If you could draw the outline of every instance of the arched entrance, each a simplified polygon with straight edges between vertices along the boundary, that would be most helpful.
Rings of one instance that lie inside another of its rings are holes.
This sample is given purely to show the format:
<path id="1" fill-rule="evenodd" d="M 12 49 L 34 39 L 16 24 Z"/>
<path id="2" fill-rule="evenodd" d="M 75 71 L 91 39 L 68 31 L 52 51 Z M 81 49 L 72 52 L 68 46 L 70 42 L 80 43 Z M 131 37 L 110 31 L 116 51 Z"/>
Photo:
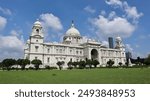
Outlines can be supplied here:
<path id="1" fill-rule="evenodd" d="M 91 52 L 91 59 L 96 60 L 98 60 L 98 51 L 96 49 L 92 49 Z"/>

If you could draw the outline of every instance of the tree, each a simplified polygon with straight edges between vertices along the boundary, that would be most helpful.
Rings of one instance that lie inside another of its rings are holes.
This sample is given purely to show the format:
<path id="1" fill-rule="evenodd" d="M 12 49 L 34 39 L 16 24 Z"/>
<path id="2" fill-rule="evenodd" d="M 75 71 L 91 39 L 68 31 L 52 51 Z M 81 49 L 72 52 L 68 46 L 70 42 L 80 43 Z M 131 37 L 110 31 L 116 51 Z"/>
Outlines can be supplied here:
<path id="1" fill-rule="evenodd" d="M 66 64 L 68 65 L 68 69 L 73 69 L 72 64 L 73 64 L 72 61 L 70 61 Z"/>
<path id="2" fill-rule="evenodd" d="M 99 63 L 99 61 L 95 60 L 93 60 L 92 63 L 94 65 L 95 69 Z"/>
<path id="3" fill-rule="evenodd" d="M 110 59 L 111 60 L 107 61 L 107 65 L 110 67 L 112 67 L 114 63 L 114 61 Z"/>
<path id="4" fill-rule="evenodd" d="M 30 64 L 30 60 L 26 59 L 18 59 L 17 62 L 18 65 L 20 65 L 22 70 L 24 70 L 26 65 Z"/>
<path id="5" fill-rule="evenodd" d="M 77 67 L 78 63 L 79 62 L 72 62 L 72 64 L 74 67 L 75 69 Z"/>
<path id="6" fill-rule="evenodd" d="M 81 61 L 77 64 L 79 64 L 79 68 L 81 69 L 85 68 L 86 64 L 86 62 L 85 61 Z"/>
<path id="7" fill-rule="evenodd" d="M 2 63 L 0 61 L 0 70 L 2 67 Z"/>
<path id="8" fill-rule="evenodd" d="M 122 66 L 122 62 L 117 63 L 120 65 L 118 66 Z"/>
<path id="9" fill-rule="evenodd" d="M 38 59 L 35 59 L 30 62 L 34 65 L 36 70 L 40 69 L 39 68 L 39 65 L 43 64 L 42 63 L 42 61 Z"/>
<path id="10" fill-rule="evenodd" d="M 141 65 L 141 58 L 139 57 L 137 57 L 137 63 L 135 64 L 140 65 Z"/>
<path id="11" fill-rule="evenodd" d="M 91 70 L 92 66 L 92 60 L 88 59 L 86 60 L 86 64 Z"/>
<path id="12" fill-rule="evenodd" d="M 2 61 L 3 69 L 6 68 L 8 71 L 12 68 L 10 67 L 16 64 L 16 60 L 14 59 L 5 59 Z"/>
<path id="13" fill-rule="evenodd" d="M 150 53 L 146 59 L 145 58 L 144 64 L 149 65 L 150 65 Z"/>
<path id="14" fill-rule="evenodd" d="M 61 70 L 63 65 L 64 65 L 64 61 L 58 61 L 57 64 L 58 65 L 60 70 Z"/>

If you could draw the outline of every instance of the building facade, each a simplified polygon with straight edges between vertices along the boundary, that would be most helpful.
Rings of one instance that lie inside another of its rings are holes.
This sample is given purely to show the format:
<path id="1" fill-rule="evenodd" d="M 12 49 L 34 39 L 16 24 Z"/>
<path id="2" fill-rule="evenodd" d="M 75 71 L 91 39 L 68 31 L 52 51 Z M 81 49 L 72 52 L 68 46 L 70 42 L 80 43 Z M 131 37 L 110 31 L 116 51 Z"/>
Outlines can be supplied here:
<path id="1" fill-rule="evenodd" d="M 42 61 L 43 65 L 56 66 L 58 61 L 63 61 L 65 62 L 64 67 L 67 67 L 67 63 L 70 61 L 79 61 L 87 59 L 85 58 L 89 59 L 98 60 L 101 66 L 106 66 L 107 63 L 110 59 L 114 61 L 114 65 L 117 66 L 119 63 L 120 62 L 124 65 L 126 61 L 125 48 L 120 37 L 116 37 L 115 46 L 115 48 L 106 47 L 99 42 L 89 39 L 88 39 L 85 41 L 83 41 L 83 39 L 79 31 L 75 28 L 74 23 L 72 23 L 70 28 L 68 29 L 64 35 L 63 40 L 64 41 L 60 43 L 48 42 L 44 42 L 44 34 L 43 32 L 41 23 L 38 21 L 36 21 L 33 26 L 32 29 L 32 31 L 30 37 L 27 41 L 26 46 L 24 50 L 24 58 L 31 60 L 31 61 L 35 59 L 39 59 Z"/>

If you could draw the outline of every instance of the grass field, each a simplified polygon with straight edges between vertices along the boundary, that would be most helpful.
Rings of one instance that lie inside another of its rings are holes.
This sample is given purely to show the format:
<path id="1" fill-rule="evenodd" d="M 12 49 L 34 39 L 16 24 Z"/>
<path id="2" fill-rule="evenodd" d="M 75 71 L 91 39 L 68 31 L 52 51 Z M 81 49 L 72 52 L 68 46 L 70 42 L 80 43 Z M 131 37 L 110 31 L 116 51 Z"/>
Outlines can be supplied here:
<path id="1" fill-rule="evenodd" d="M 138 68 L 134 68 L 130 69 L 101 69 L 83 70 L 61 70 L 63 71 L 57 70 L 51 70 L 35 71 L 29 70 L 31 71 L 0 71 L 0 84 L 106 84 L 146 84 L 144 83 L 150 84 L 150 68 L 146 68 L 142 69 Z"/>

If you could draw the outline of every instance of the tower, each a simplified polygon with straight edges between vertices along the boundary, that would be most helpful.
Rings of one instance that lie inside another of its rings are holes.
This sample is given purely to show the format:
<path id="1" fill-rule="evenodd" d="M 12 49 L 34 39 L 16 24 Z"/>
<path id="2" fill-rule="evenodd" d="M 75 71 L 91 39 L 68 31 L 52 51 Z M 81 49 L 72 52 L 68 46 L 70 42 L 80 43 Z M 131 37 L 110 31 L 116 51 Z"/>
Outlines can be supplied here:
<path id="1" fill-rule="evenodd" d="M 30 37 L 39 37 L 43 38 L 44 37 L 43 34 L 42 25 L 40 21 L 38 19 L 34 24 L 32 28 L 32 32 Z"/>
<path id="2" fill-rule="evenodd" d="M 41 22 L 38 20 L 33 24 L 32 31 L 30 37 L 30 39 L 28 41 L 29 57 L 28 55 L 29 60 L 33 61 L 31 60 L 35 59 L 40 59 L 42 62 L 43 58 L 43 50 L 44 52 L 43 48 L 44 38 L 42 27 L 42 26 Z M 35 54 L 36 55 L 31 55 L 31 54 Z"/>

